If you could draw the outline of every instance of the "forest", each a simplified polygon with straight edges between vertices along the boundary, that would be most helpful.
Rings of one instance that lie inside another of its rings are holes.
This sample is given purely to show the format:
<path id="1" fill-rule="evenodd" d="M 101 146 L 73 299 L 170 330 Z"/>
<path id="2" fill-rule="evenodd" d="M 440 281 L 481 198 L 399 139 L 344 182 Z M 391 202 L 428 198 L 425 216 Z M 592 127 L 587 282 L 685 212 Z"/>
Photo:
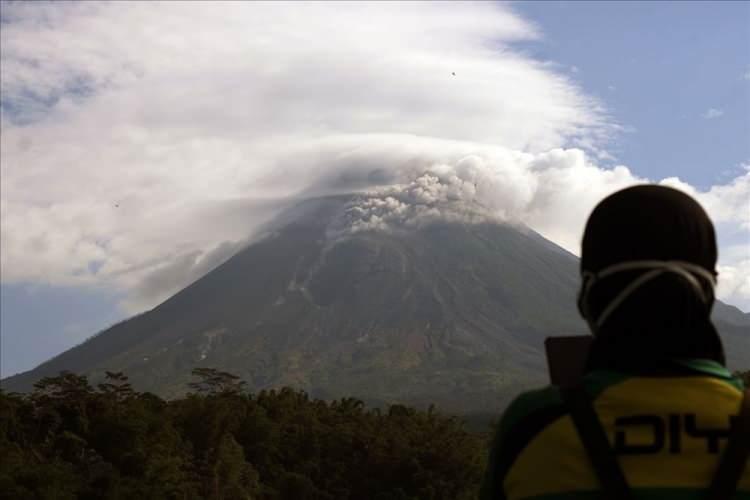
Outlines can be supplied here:
<path id="1" fill-rule="evenodd" d="M 177 499 L 188 500 L 281 499 L 310 500 L 366 499 L 385 500 L 459 500 L 477 498 L 490 434 L 468 430 L 461 419 L 440 414 L 432 407 L 424 411 L 400 405 L 370 409 L 355 397 L 329 401 L 310 398 L 305 392 L 288 388 L 249 394 L 238 376 L 210 368 L 197 368 L 187 397 L 167 401 L 147 392 L 136 392 L 123 373 L 107 372 L 106 380 L 94 388 L 86 377 L 67 372 L 40 380 L 30 394 L 0 392 L 0 499 L 36 499 Z M 750 384 L 750 371 L 734 373 Z"/>
<path id="2" fill-rule="evenodd" d="M 316 500 L 366 498 L 384 500 L 476 498 L 483 471 L 488 435 L 467 431 L 459 418 L 441 415 L 432 407 L 424 411 L 400 405 L 370 409 L 354 397 L 331 401 L 312 399 L 305 392 L 286 388 L 249 394 L 237 376 L 210 368 L 196 368 L 189 392 L 185 398 L 166 401 L 152 394 L 135 391 L 123 373 L 107 372 L 107 380 L 93 388 L 86 377 L 68 372 L 36 382 L 34 391 L 25 395 L 0 391 L 0 498 L 22 499 L 279 499 Z"/>

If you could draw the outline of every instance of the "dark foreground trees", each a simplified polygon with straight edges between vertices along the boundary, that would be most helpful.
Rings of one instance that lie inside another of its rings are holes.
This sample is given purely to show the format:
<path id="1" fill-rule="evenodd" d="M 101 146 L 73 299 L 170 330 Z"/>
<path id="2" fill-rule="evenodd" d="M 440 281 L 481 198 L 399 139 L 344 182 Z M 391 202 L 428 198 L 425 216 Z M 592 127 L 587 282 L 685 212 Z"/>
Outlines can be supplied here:
<path id="1" fill-rule="evenodd" d="M 29 396 L 0 393 L 0 498 L 33 499 L 369 499 L 386 500 L 475 498 L 482 471 L 485 441 L 481 436 L 467 432 L 456 419 L 397 405 L 382 411 L 365 408 L 361 401 L 349 398 L 331 402 L 310 399 L 304 392 L 284 389 L 251 395 L 244 392 L 242 383 L 234 375 L 203 368 L 190 388 L 197 391 L 180 400 L 165 401 L 151 394 L 135 392 L 122 373 L 107 373 L 107 381 L 94 389 L 84 377 L 69 373 L 41 380 Z"/>

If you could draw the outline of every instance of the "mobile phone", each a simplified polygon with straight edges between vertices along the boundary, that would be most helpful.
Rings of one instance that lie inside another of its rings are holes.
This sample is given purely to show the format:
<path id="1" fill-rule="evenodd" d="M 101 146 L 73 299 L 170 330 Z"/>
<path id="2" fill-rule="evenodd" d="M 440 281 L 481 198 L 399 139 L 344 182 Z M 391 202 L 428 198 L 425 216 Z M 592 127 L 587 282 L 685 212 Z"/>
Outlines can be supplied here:
<path id="1" fill-rule="evenodd" d="M 544 342 L 551 384 L 562 387 L 571 387 L 580 382 L 585 372 L 585 368 L 593 338 L 589 335 L 581 335 L 577 336 L 547 337 Z"/>

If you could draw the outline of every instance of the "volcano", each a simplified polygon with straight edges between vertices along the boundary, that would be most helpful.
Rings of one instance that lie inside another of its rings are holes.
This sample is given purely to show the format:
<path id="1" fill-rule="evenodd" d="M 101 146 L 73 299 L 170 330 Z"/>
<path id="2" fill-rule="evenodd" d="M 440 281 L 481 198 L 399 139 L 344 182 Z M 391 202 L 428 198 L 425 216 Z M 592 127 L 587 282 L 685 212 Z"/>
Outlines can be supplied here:
<path id="1" fill-rule="evenodd" d="M 135 387 L 169 398 L 185 394 L 193 367 L 214 367 L 240 376 L 252 391 L 283 386 L 303 388 L 316 398 L 354 396 L 373 404 L 401 402 L 416 405 L 436 404 L 441 409 L 462 413 L 498 410 L 521 390 L 547 382 L 542 342 L 546 336 L 587 333 L 574 304 L 579 281 L 577 258 L 526 227 L 487 220 L 450 219 L 386 230 L 341 231 L 342 222 L 352 205 L 352 195 L 307 200 L 286 211 L 270 224 L 266 235 L 154 309 L 116 325 L 30 371 L 3 380 L 4 390 L 28 391 L 37 379 L 66 370 L 87 374 L 94 381 L 103 377 L 105 370 L 126 372 Z M 723 336 L 732 367 L 750 369 L 750 318 L 735 308 L 717 302 L 713 317 Z"/>

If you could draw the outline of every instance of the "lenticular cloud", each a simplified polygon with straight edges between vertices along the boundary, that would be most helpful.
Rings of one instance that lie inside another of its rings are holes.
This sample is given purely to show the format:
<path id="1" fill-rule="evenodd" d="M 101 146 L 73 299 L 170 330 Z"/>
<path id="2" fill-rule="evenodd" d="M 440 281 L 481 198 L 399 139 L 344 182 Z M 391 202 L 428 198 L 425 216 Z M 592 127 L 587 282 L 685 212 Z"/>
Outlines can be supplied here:
<path id="1" fill-rule="evenodd" d="M 603 195 L 643 180 L 623 166 L 597 164 L 618 128 L 601 102 L 589 96 L 551 62 L 535 60 L 515 47 L 517 42 L 537 39 L 543 34 L 504 3 L 305 3 L 295 4 L 240 2 L 223 4 L 114 2 L 108 3 L 4 3 L 0 47 L 2 103 L 0 146 L 0 265 L 3 281 L 115 287 L 127 293 L 130 312 L 150 307 L 206 272 L 219 254 L 224 258 L 285 205 L 305 197 L 338 193 L 361 193 L 346 213 L 348 232 L 416 227 L 437 220 L 520 222 L 575 253 L 587 213 Z M 748 173 L 702 193 L 686 185 L 716 219 L 747 231 Z M 738 258 L 723 262 L 734 277 L 732 290 L 747 290 Z"/>

